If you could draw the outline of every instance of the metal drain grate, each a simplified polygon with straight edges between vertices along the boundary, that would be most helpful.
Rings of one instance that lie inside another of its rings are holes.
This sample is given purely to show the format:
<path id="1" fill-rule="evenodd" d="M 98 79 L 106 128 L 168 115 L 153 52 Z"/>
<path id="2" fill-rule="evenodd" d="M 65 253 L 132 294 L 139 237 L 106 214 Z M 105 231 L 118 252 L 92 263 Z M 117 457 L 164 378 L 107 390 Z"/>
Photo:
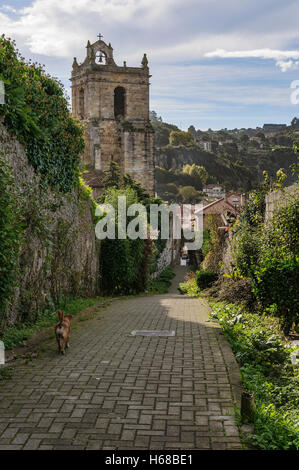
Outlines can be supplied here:
<path id="1" fill-rule="evenodd" d="M 132 336 L 160 336 L 164 337 L 168 336 L 172 337 L 175 336 L 175 331 L 173 330 L 133 330 L 131 333 Z"/>

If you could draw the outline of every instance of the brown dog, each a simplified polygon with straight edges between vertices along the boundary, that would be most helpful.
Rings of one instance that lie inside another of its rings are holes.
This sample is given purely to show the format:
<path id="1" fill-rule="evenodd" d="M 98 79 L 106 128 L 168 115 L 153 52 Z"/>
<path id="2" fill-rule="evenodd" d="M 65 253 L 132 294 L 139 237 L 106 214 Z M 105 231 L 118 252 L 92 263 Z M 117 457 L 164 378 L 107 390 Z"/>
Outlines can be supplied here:
<path id="1" fill-rule="evenodd" d="M 70 328 L 70 320 L 72 317 L 72 315 L 64 315 L 64 312 L 61 310 L 57 311 L 59 318 L 60 322 L 56 324 L 55 329 L 56 338 L 58 343 L 58 352 L 62 354 L 65 354 L 65 347 L 69 348 Z"/>

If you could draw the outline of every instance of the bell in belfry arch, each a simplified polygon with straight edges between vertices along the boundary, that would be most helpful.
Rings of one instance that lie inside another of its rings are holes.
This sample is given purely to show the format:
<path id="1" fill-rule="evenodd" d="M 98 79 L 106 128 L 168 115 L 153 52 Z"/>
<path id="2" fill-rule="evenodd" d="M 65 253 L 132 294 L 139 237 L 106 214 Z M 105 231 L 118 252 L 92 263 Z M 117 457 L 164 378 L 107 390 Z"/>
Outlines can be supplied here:
<path id="1" fill-rule="evenodd" d="M 99 59 L 99 63 L 102 63 L 103 61 L 103 56 L 104 55 L 100 54 Z"/>

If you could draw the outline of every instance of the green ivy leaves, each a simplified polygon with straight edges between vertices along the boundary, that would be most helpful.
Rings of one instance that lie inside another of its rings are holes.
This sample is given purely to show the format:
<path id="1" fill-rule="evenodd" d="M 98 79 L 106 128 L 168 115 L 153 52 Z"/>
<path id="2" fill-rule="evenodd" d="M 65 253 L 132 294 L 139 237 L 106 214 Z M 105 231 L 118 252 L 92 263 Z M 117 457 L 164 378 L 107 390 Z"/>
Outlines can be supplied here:
<path id="1" fill-rule="evenodd" d="M 5 105 L 0 105 L 0 117 L 2 116 L 8 129 L 13 132 L 24 145 L 30 163 L 41 176 L 43 183 L 55 188 L 64 193 L 69 192 L 75 186 L 79 186 L 79 172 L 78 167 L 84 147 L 83 130 L 82 126 L 71 117 L 62 84 L 47 75 L 40 64 L 26 63 L 15 48 L 15 43 L 2 36 L 0 40 L 0 78 L 5 84 Z"/>

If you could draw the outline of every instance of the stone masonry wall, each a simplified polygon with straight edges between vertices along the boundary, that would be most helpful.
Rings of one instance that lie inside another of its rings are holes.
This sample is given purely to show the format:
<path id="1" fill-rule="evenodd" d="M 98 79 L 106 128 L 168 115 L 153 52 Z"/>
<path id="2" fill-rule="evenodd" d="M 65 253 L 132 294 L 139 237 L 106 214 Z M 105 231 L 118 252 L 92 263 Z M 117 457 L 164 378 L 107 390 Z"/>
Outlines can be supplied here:
<path id="1" fill-rule="evenodd" d="M 90 202 L 80 197 L 78 191 L 65 195 L 51 191 L 40 190 L 39 179 L 28 162 L 23 146 L 13 137 L 8 132 L 0 122 L 0 150 L 4 153 L 7 164 L 11 167 L 15 183 L 12 189 L 17 195 L 17 202 L 20 206 L 26 223 L 18 260 L 17 279 L 15 291 L 7 312 L 5 323 L 12 324 L 25 319 L 35 319 L 38 311 L 64 297 L 71 296 L 91 296 L 96 295 L 98 287 L 98 263 L 99 247 L 96 242 Z"/>
<path id="2" fill-rule="evenodd" d="M 291 186 L 287 187 L 282 190 L 272 191 L 267 194 L 265 199 L 266 203 L 265 220 L 265 224 L 267 225 L 273 216 L 274 212 L 280 207 L 286 204 L 289 199 L 296 196 L 298 197 L 299 193 L 299 185 L 298 183 Z"/>
<path id="3" fill-rule="evenodd" d="M 122 145 L 122 152 L 124 157 L 123 168 L 124 173 L 130 174 L 135 180 L 141 184 L 152 194 L 154 193 L 154 163 L 151 157 L 154 152 L 154 133 L 146 130 L 141 129 L 136 131 L 123 131 L 121 139 Z"/>

